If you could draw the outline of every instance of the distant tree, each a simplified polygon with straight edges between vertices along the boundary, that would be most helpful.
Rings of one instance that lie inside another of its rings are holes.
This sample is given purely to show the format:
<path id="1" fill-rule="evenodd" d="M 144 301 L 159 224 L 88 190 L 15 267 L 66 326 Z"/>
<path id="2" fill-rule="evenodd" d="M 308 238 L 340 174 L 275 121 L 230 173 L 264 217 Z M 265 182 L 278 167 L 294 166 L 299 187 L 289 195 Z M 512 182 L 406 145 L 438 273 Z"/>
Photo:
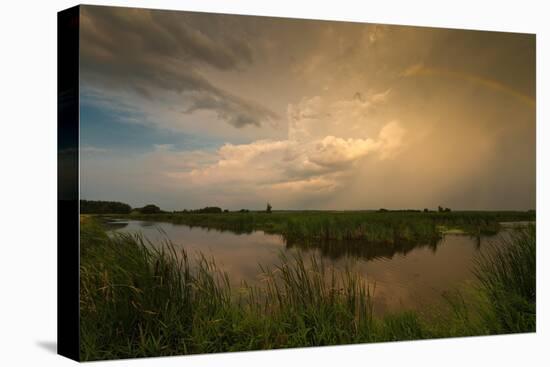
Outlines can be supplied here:
<path id="1" fill-rule="evenodd" d="M 422 210 L 426 213 L 430 211 L 429 210 L 428 208 L 424 208 L 424 210 Z"/>
<path id="2" fill-rule="evenodd" d="M 445 207 L 444 212 L 451 212 L 451 209 L 450 208 L 446 208 Z"/>
<path id="3" fill-rule="evenodd" d="M 139 208 L 140 213 L 145 214 L 153 214 L 160 213 L 161 211 L 159 207 L 155 205 L 151 204 L 149 204 L 140 209 Z"/>
<path id="4" fill-rule="evenodd" d="M 247 209 L 240 209 L 239 212 L 243 213 L 247 213 L 250 211 Z"/>
<path id="5" fill-rule="evenodd" d="M 271 213 L 272 211 L 272 207 L 270 203 L 268 202 L 266 207 L 266 211 L 267 213 Z"/>
<path id="6" fill-rule="evenodd" d="M 194 210 L 193 212 L 198 213 L 222 213 L 222 209 L 220 207 L 216 207 L 212 206 L 213 207 L 208 206 L 210 207 L 205 207 L 201 209 Z"/>
<path id="7" fill-rule="evenodd" d="M 227 209 L 226 209 L 222 212 L 227 213 L 230 211 Z"/>
<path id="8" fill-rule="evenodd" d="M 381 208 L 377 211 L 382 212 L 388 212 L 388 209 L 382 208 Z"/>
<path id="9" fill-rule="evenodd" d="M 130 213 L 131 209 L 130 205 L 124 203 L 111 201 L 98 201 L 84 200 L 80 200 L 80 213 L 85 214 L 126 214 Z"/>
<path id="10" fill-rule="evenodd" d="M 444 209 L 440 206 L 438 206 L 438 212 L 443 212 Z"/>

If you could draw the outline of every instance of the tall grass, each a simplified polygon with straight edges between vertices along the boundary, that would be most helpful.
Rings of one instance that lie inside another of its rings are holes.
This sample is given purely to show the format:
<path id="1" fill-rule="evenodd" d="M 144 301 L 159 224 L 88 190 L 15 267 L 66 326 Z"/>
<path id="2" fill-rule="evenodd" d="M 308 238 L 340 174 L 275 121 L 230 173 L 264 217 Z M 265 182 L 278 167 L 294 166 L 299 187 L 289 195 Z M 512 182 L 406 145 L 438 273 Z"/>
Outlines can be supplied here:
<path id="1" fill-rule="evenodd" d="M 372 297 L 374 289 L 365 282 L 351 264 L 342 271 L 337 272 L 317 257 L 305 257 L 299 254 L 281 257 L 279 264 L 259 269 L 263 285 L 253 287 L 245 284 L 237 289 L 231 289 L 227 275 L 218 269 L 213 261 L 201 256 L 191 259 L 185 251 L 178 251 L 168 242 L 160 249 L 154 248 L 140 235 L 118 234 L 108 237 L 101 226 L 90 217 L 81 226 L 81 359 L 89 360 L 282 348 L 472 335 L 494 332 L 532 331 L 530 322 L 516 322 L 527 319 L 524 308 L 513 309 L 522 302 L 510 301 L 508 293 L 526 295 L 522 280 L 534 271 L 526 257 L 534 256 L 534 252 L 514 250 L 516 255 L 503 255 L 499 262 L 522 269 L 490 278 L 487 272 L 494 270 L 483 260 L 479 266 L 479 274 L 484 275 L 481 284 L 487 299 L 496 296 L 495 310 L 490 309 L 491 302 L 485 302 L 482 310 L 486 316 L 479 316 L 475 324 L 465 317 L 466 307 L 456 306 L 457 313 L 428 318 L 417 312 L 404 312 L 379 318 L 373 315 Z M 493 317 L 500 309 L 496 305 L 504 305 L 510 315 L 515 312 L 514 322 Z M 529 241 L 514 240 L 513 245 L 525 246 Z M 489 320 L 492 327 L 483 327 Z M 514 329 L 505 329 L 510 325 L 515 325 Z"/>
<path id="2" fill-rule="evenodd" d="M 440 315 L 440 323 L 436 323 L 436 332 L 439 336 L 456 335 L 489 335 L 511 333 L 534 332 L 536 328 L 536 230 L 534 225 L 529 225 L 500 235 L 498 239 L 488 246 L 484 248 L 474 260 L 473 271 L 476 281 L 473 285 L 460 291 L 449 292 L 444 295 L 445 302 L 450 312 L 446 315 Z M 437 324 L 447 325 L 448 330 L 438 330 Z"/>
<path id="3" fill-rule="evenodd" d="M 487 299 L 490 306 L 488 313 L 484 314 L 488 325 L 492 326 L 490 331 L 494 333 L 508 333 L 521 332 L 527 330 L 534 331 L 536 327 L 536 233 L 535 226 L 530 225 L 526 228 L 512 232 L 509 237 L 503 237 L 499 244 L 495 244 L 478 258 L 474 272 L 480 283 L 480 288 Z"/>

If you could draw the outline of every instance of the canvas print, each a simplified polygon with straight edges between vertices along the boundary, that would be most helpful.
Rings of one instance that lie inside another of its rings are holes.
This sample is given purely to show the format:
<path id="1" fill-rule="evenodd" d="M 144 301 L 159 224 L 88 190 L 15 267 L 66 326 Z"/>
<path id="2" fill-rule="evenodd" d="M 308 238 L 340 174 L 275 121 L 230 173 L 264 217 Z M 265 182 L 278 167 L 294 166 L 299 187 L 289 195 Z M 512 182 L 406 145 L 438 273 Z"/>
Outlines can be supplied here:
<path id="1" fill-rule="evenodd" d="M 96 6 L 77 7 L 78 55 L 78 217 L 78 359 L 87 360 L 164 356 L 536 332 L 535 35 L 514 33 Z"/>

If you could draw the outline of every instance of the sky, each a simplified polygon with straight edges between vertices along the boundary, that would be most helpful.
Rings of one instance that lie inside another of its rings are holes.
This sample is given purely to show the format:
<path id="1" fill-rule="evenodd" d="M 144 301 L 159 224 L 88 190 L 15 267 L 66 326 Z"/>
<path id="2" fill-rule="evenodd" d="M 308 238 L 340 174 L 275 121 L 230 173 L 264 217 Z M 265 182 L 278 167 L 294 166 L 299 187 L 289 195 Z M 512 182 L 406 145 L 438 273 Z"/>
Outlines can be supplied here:
<path id="1" fill-rule="evenodd" d="M 535 97 L 535 35 L 524 34 L 403 26 L 90 6 L 81 6 L 80 35 L 80 90 L 81 198 L 91 200 L 117 200 L 137 207 L 153 203 L 168 211 L 214 206 L 231 209 L 263 209 L 269 201 L 274 209 L 329 209 L 340 210 L 450 207 L 454 209 L 488 210 L 535 209 L 535 144 L 536 120 Z"/>

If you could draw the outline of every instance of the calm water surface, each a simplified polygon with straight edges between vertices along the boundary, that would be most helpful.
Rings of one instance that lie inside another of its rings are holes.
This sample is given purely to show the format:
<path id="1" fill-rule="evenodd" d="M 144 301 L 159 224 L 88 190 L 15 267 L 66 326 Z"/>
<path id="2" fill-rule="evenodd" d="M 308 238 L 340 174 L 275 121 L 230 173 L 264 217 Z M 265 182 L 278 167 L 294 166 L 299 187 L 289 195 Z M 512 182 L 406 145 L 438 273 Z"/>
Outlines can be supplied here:
<path id="1" fill-rule="evenodd" d="M 215 259 L 217 265 L 229 274 L 230 280 L 235 286 L 239 286 L 243 280 L 253 284 L 259 282 L 259 265 L 274 265 L 279 263 L 279 256 L 281 252 L 291 253 L 299 248 L 309 254 L 315 253 L 340 269 L 352 260 L 357 268 L 370 284 L 375 284 L 374 304 L 375 312 L 379 314 L 389 311 L 419 308 L 441 301 L 443 292 L 455 289 L 474 279 L 471 271 L 474 258 L 481 248 L 494 241 L 494 237 L 487 237 L 480 240 L 464 235 L 449 234 L 436 244 L 397 246 L 378 246 L 367 244 L 326 244 L 317 248 L 304 248 L 298 244 L 287 245 L 280 236 L 257 231 L 250 234 L 237 234 L 227 231 L 221 231 L 168 223 L 135 221 L 118 221 L 113 227 L 112 232 L 141 233 L 158 247 L 167 237 L 177 246 L 184 247 L 191 256 L 201 252 Z"/>

